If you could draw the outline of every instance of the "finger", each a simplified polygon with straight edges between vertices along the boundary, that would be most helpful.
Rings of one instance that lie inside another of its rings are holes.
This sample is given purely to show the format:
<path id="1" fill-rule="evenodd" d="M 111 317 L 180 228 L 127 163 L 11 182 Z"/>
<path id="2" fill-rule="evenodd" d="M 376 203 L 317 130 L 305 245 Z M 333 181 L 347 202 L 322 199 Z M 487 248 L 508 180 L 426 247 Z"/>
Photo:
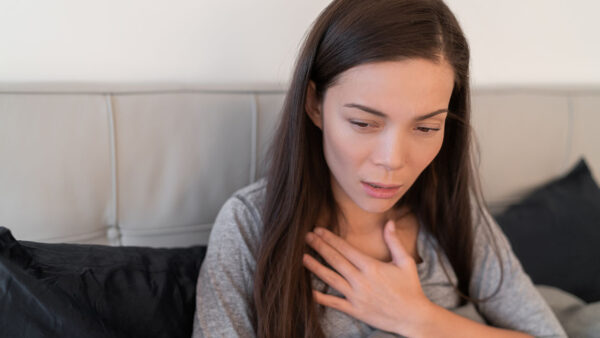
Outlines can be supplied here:
<path id="1" fill-rule="evenodd" d="M 320 304 L 337 310 L 345 313 L 355 318 L 357 317 L 356 311 L 352 305 L 348 300 L 338 297 L 322 293 L 313 289 L 313 296 L 316 302 Z"/>
<path id="2" fill-rule="evenodd" d="M 392 255 L 393 262 L 397 265 L 402 264 L 408 259 L 412 258 L 402 244 L 398 237 L 396 233 L 395 227 L 395 223 L 390 219 L 385 225 L 384 238 L 389 249 Z"/>
<path id="3" fill-rule="evenodd" d="M 355 248 L 345 240 L 324 228 L 317 227 L 314 231 L 325 241 L 339 252 L 351 262 L 355 266 L 360 270 L 363 271 L 369 266 L 373 266 L 374 260 L 370 257 L 364 254 Z"/>
<path id="4" fill-rule="evenodd" d="M 303 257 L 303 262 L 304 266 L 320 278 L 324 282 L 346 296 L 349 295 L 352 289 L 348 282 L 342 277 L 339 274 L 324 266 L 311 256 L 305 253 Z"/>
<path id="5" fill-rule="evenodd" d="M 351 263 L 338 251 L 327 242 L 313 233 L 309 232 L 306 237 L 307 243 L 328 262 L 331 266 L 348 280 L 352 283 L 354 281 L 359 272 L 355 266 Z"/>

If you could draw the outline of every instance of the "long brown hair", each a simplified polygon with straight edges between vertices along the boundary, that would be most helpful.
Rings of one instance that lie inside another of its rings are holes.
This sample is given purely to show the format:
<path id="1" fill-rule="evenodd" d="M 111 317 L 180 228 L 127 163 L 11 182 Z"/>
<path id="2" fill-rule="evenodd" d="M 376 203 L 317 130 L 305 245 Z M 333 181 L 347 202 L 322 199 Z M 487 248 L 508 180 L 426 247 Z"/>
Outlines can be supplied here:
<path id="1" fill-rule="evenodd" d="M 319 322 L 319 308 L 313 298 L 310 272 L 302 266 L 302 255 L 309 250 L 304 241 L 305 235 L 312 230 L 323 211 L 329 216 L 329 222 L 334 228 L 337 223 L 337 207 L 332 194 L 329 171 L 323 152 L 322 131 L 309 119 L 305 110 L 306 93 L 310 80 L 315 83 L 317 97 L 321 100 L 325 92 L 343 72 L 358 65 L 373 62 L 422 58 L 437 62 L 445 58 L 453 68 L 455 75 L 454 87 L 450 100 L 443 145 L 439 153 L 394 207 L 407 206 L 422 220 L 422 224 L 437 240 L 456 274 L 459 284 L 454 286 L 462 301 L 469 300 L 469 282 L 472 272 L 473 226 L 471 197 L 475 197 L 479 209 L 485 208 L 475 180 L 470 145 L 469 47 L 458 22 L 447 6 L 440 0 L 334 0 L 321 14 L 315 22 L 301 49 L 282 110 L 282 116 L 269 151 L 270 162 L 268 168 L 265 206 L 263 212 L 263 229 L 254 279 L 254 297 L 256 331 L 259 337 L 325 337 Z"/>

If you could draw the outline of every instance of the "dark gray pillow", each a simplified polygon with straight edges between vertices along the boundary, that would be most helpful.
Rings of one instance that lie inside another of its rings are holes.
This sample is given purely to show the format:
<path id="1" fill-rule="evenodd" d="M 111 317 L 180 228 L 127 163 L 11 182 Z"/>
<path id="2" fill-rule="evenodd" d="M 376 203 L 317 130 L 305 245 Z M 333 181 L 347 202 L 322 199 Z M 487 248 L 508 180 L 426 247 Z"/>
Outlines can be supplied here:
<path id="1" fill-rule="evenodd" d="M 190 337 L 192 333 L 193 316 L 195 308 L 195 291 L 198 272 L 207 248 L 203 246 L 166 249 L 139 247 L 116 247 L 97 245 L 65 244 L 50 244 L 15 240 L 8 228 L 0 227 L 0 337 Z"/>
<path id="2" fill-rule="evenodd" d="M 567 175 L 550 182 L 536 190 L 520 202 L 510 207 L 504 212 L 496 216 L 497 221 L 507 236 L 517 256 L 534 283 L 554 286 L 571 293 L 588 302 L 600 301 L 600 189 L 594 180 L 585 161 L 581 159 L 578 163 Z"/>

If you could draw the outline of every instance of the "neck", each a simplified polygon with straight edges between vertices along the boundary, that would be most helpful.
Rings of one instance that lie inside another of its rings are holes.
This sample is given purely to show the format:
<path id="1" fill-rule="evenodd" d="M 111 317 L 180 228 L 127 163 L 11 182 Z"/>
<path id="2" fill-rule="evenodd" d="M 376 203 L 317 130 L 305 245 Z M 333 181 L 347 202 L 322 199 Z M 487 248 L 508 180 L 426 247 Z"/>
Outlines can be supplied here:
<path id="1" fill-rule="evenodd" d="M 404 231 L 408 224 L 405 224 L 408 219 L 406 216 L 410 215 L 410 210 L 404 206 L 397 210 L 388 210 L 387 212 L 379 213 L 371 213 L 358 208 L 344 208 L 340 206 L 340 213 L 338 215 L 340 234 L 343 238 L 360 236 L 360 237 L 372 235 L 380 236 L 387 221 L 392 220 L 395 222 L 396 229 L 400 231 Z"/>
<path id="2" fill-rule="evenodd" d="M 371 236 L 381 236 L 384 227 L 388 220 L 393 219 L 396 223 L 396 228 L 398 229 L 402 226 L 398 223 L 403 216 L 409 214 L 408 208 L 402 207 L 398 210 L 390 209 L 383 212 L 372 212 L 364 210 L 354 203 L 345 193 L 341 191 L 340 187 L 335 184 L 332 188 L 335 201 L 339 208 L 337 216 L 338 220 L 338 227 L 341 238 L 363 238 Z"/>

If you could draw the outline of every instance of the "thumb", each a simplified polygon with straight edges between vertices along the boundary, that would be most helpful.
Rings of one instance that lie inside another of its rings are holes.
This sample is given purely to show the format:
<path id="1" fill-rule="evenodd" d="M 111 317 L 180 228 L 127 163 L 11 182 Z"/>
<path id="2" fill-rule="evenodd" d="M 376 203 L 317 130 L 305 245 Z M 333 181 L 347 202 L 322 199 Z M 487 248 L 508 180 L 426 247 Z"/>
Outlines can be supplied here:
<path id="1" fill-rule="evenodd" d="M 386 224 L 384 230 L 384 238 L 387 245 L 391 253 L 394 264 L 398 265 L 400 264 L 410 257 L 408 253 L 399 239 L 396 234 L 395 224 L 391 219 Z"/>

